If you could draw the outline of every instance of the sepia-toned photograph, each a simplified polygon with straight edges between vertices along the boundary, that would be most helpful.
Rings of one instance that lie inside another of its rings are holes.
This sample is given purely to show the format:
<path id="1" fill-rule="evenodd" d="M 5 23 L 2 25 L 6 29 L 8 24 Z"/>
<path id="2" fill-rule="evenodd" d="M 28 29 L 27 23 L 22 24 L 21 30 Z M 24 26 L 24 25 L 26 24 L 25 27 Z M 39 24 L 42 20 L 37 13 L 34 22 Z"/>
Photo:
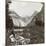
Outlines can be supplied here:
<path id="1" fill-rule="evenodd" d="M 6 40 L 5 39 L 6 43 L 6 46 L 10 46 L 23 45 L 36 44 L 40 44 L 44 43 L 44 2 L 39 2 L 25 1 L 20 1 L 10 0 L 6 0 L 6 36 L 5 34 Z"/>

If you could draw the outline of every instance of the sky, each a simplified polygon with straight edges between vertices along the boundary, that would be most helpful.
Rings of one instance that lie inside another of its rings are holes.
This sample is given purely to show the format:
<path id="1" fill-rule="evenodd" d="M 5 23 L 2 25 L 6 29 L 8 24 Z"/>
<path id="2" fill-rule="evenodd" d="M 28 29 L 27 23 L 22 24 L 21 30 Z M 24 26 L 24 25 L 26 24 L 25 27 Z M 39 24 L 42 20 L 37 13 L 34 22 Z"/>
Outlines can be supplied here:
<path id="1" fill-rule="evenodd" d="M 35 11 L 40 12 L 43 5 L 42 3 L 29 2 L 18 2 L 12 1 L 12 2 L 9 6 L 9 10 L 12 11 L 16 12 L 19 16 L 23 17 L 28 16 L 32 16 L 32 15 Z"/>

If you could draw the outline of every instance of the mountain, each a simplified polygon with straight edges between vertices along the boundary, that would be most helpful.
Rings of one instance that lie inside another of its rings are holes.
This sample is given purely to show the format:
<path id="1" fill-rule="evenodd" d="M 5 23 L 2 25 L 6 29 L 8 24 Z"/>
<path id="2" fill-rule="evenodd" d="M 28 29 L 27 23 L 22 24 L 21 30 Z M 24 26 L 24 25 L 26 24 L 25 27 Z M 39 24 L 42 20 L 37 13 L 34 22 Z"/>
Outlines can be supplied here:
<path id="1" fill-rule="evenodd" d="M 14 26 L 24 27 L 28 25 L 30 22 L 31 24 L 31 22 L 34 17 L 35 15 L 36 17 L 37 11 L 35 11 L 32 16 L 28 16 L 24 17 L 19 16 L 18 14 L 14 12 L 10 12 L 10 15 L 12 18 Z"/>

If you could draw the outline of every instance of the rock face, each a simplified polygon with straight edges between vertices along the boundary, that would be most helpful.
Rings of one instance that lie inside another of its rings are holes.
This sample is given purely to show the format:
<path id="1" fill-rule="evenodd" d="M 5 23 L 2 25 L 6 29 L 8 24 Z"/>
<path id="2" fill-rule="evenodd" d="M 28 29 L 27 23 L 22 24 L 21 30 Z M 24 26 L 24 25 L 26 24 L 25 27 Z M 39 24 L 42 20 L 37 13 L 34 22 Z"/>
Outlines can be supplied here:
<path id="1" fill-rule="evenodd" d="M 35 23 L 40 26 L 44 26 L 44 8 L 42 6 L 42 10 L 37 14 L 36 18 L 36 22 Z"/>

